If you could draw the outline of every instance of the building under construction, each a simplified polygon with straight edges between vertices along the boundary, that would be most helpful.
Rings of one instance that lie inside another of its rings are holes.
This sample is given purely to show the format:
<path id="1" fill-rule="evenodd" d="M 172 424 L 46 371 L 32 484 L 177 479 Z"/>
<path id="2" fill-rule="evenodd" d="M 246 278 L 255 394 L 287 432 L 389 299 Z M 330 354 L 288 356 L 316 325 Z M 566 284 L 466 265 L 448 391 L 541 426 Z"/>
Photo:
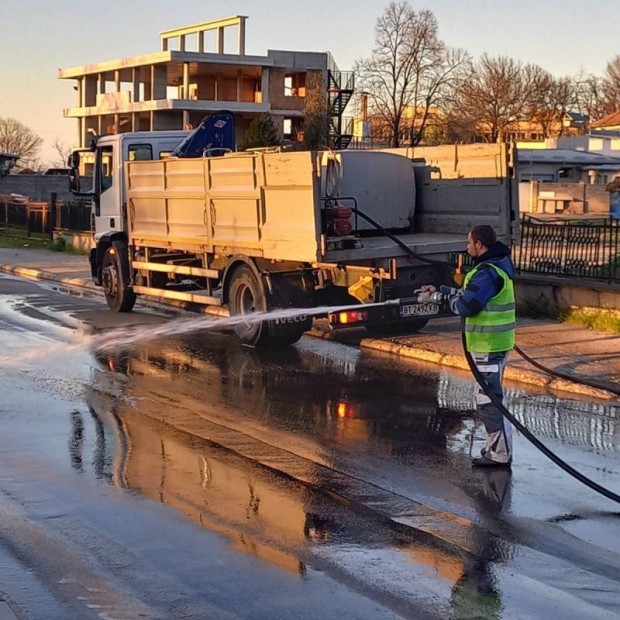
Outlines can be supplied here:
<path id="1" fill-rule="evenodd" d="M 59 78 L 76 80 L 77 106 L 64 109 L 64 117 L 78 119 L 78 142 L 81 147 L 89 143 L 89 129 L 100 135 L 133 131 L 193 129 L 207 114 L 225 109 L 234 114 L 239 142 L 252 119 L 263 113 L 270 113 L 281 138 L 295 140 L 301 130 L 307 109 L 306 102 L 309 95 L 314 95 L 328 106 L 331 114 L 331 138 L 336 147 L 345 148 L 352 132 L 343 124 L 343 112 L 354 90 L 353 73 L 340 72 L 330 52 L 311 52 L 268 50 L 266 56 L 247 55 L 246 50 L 246 16 L 235 16 L 161 32 L 161 50 L 153 53 L 59 70 Z"/>

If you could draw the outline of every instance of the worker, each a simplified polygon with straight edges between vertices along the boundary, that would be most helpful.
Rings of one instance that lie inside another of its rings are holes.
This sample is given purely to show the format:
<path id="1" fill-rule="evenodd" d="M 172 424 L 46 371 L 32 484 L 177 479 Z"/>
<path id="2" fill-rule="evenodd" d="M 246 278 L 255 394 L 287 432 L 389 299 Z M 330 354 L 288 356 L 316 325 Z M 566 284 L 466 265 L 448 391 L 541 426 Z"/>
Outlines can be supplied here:
<path id="1" fill-rule="evenodd" d="M 487 224 L 473 227 L 467 236 L 467 252 L 474 260 L 474 268 L 465 275 L 462 290 L 443 286 L 439 290 L 448 296 L 451 311 L 465 318 L 464 325 L 466 346 L 476 366 L 485 379 L 488 387 L 499 400 L 503 399 L 502 379 L 507 357 L 515 344 L 515 301 L 513 281 L 514 269 L 510 256 L 510 250 L 505 244 L 498 242 L 493 228 Z M 477 409 L 486 431 L 486 442 L 480 456 L 473 458 L 473 466 L 510 467 L 512 460 L 512 426 L 477 383 L 475 394 Z M 435 292 L 436 288 L 430 284 L 420 289 L 425 292 Z"/>

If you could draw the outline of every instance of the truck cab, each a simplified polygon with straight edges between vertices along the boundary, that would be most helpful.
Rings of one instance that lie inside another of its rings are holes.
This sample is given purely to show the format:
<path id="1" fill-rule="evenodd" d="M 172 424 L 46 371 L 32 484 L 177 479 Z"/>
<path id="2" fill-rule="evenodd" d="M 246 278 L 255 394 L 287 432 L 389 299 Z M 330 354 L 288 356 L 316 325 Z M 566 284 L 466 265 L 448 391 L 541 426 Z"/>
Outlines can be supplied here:
<path id="1" fill-rule="evenodd" d="M 157 131 L 155 132 L 138 132 L 104 136 L 95 141 L 93 156 L 92 218 L 96 239 L 102 235 L 126 231 L 126 204 L 124 170 L 124 164 L 129 161 L 152 160 L 167 158 L 189 133 L 185 131 Z"/>

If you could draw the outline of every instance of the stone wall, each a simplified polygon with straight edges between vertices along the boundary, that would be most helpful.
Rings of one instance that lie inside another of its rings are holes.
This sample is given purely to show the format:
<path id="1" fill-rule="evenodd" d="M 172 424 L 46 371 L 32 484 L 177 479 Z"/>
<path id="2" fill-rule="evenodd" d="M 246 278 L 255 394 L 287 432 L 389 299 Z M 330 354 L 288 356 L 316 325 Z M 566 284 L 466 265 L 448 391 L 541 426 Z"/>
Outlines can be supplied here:
<path id="1" fill-rule="evenodd" d="M 545 316 L 556 317 L 576 309 L 588 311 L 604 311 L 620 317 L 620 285 L 584 281 L 583 279 L 561 278 L 551 276 L 527 275 L 518 275 L 515 279 L 515 283 L 518 311 L 523 314 L 539 313 Z"/>
<path id="2" fill-rule="evenodd" d="M 65 201 L 75 200 L 74 196 L 69 190 L 69 181 L 67 175 L 7 175 L 5 176 L 0 176 L 0 194 L 10 194 L 14 193 L 30 197 L 32 201 L 43 202 L 49 202 L 51 194 L 55 191 L 58 200 Z"/>
<path id="3" fill-rule="evenodd" d="M 536 181 L 519 183 L 519 211 L 534 214 L 580 215 L 584 214 L 595 215 L 608 215 L 610 210 L 610 195 L 605 189 L 605 185 L 592 185 L 581 182 L 565 183 L 543 183 Z"/>

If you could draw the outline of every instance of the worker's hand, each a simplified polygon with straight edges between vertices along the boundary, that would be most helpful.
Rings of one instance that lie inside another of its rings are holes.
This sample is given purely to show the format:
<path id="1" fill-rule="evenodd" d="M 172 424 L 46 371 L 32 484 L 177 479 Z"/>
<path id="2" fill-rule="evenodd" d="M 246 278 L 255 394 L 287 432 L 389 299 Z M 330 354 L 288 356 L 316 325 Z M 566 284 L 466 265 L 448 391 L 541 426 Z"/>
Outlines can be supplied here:
<path id="1" fill-rule="evenodd" d="M 433 293 L 437 291 L 436 287 L 432 285 L 424 285 L 414 292 L 427 293 Z"/>

